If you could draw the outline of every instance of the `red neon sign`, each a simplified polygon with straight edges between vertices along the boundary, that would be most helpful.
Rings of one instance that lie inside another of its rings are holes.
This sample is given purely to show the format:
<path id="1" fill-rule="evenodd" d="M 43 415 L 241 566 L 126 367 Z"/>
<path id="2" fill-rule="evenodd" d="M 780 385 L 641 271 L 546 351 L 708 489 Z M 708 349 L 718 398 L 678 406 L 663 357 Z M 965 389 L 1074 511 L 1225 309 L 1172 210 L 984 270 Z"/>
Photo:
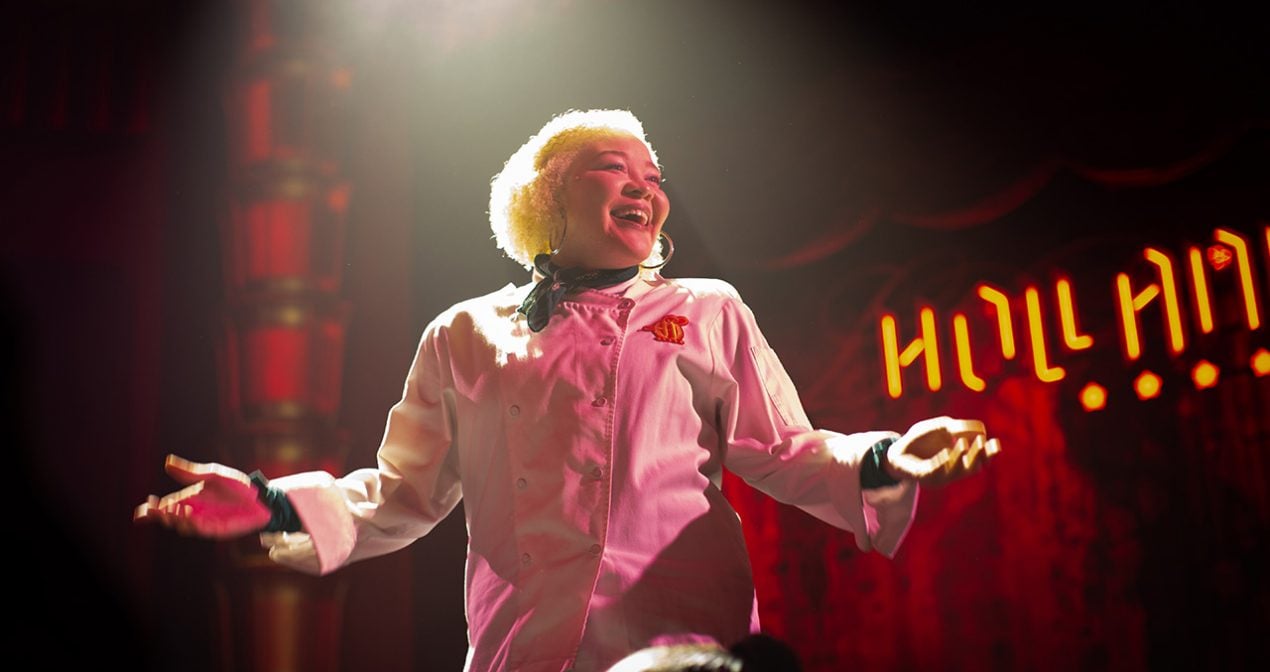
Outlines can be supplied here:
<path id="1" fill-rule="evenodd" d="M 1188 248 L 1182 273 L 1168 253 L 1155 247 L 1144 247 L 1142 258 L 1152 271 L 1150 281 L 1136 286 L 1128 273 L 1116 274 L 1113 292 L 1123 356 L 1130 364 L 1142 357 L 1144 321 L 1141 314 L 1149 308 L 1161 315 L 1169 354 L 1178 356 L 1188 348 L 1185 320 L 1178 284 L 1188 281 L 1194 321 L 1200 335 L 1214 331 L 1210 273 L 1233 273 L 1248 330 L 1260 329 L 1260 307 L 1249 241 L 1238 232 L 1217 228 L 1206 254 L 1194 246 Z M 902 370 L 923 360 L 927 390 L 937 391 L 943 386 L 938 344 L 938 322 L 934 307 L 920 305 L 918 335 L 900 348 L 898 318 L 892 312 L 882 315 L 880 325 L 885 384 L 890 398 L 899 398 L 904 393 Z M 1067 370 L 1054 359 L 1058 351 L 1048 343 L 1041 288 L 1029 285 L 1023 289 L 1022 312 L 1032 358 L 1031 367 L 1037 379 L 1048 384 L 1065 378 Z M 1081 331 L 1078 301 L 1068 278 L 1060 278 L 1054 283 L 1053 294 L 1064 353 L 1075 353 L 1093 348 L 1094 337 Z M 981 283 L 974 292 L 994 316 L 1003 359 L 1013 360 L 1017 353 L 1013 310 L 1019 310 L 1004 290 Z M 972 327 L 965 313 L 957 312 L 952 315 L 952 339 L 958 379 L 965 389 L 983 393 L 990 385 L 975 369 L 969 333 Z M 1219 377 L 1219 369 L 1205 360 L 1192 368 L 1192 379 L 1198 390 L 1215 386 Z M 1155 398 L 1164 382 L 1155 373 L 1143 372 L 1133 384 L 1139 399 Z M 1081 402 L 1088 411 L 1102 408 L 1108 395 L 1105 389 L 1092 382 L 1081 391 Z M 1270 371 L 1270 355 L 1263 349 L 1248 362 L 1257 376 Z M 1264 227 L 1266 262 L 1270 264 L 1270 226 Z"/>

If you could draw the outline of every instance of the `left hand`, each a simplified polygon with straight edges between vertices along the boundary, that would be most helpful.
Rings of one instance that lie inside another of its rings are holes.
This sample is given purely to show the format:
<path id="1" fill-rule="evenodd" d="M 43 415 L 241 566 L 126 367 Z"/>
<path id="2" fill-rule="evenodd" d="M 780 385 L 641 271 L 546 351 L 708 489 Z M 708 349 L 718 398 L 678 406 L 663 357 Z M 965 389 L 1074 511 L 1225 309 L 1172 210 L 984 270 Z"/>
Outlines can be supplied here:
<path id="1" fill-rule="evenodd" d="M 923 486 L 939 486 L 968 476 L 982 469 L 984 464 L 1001 450 L 999 439 L 987 439 L 985 426 L 981 421 L 957 419 L 945 416 L 918 421 L 888 449 L 885 468 L 893 478 L 915 480 Z"/>

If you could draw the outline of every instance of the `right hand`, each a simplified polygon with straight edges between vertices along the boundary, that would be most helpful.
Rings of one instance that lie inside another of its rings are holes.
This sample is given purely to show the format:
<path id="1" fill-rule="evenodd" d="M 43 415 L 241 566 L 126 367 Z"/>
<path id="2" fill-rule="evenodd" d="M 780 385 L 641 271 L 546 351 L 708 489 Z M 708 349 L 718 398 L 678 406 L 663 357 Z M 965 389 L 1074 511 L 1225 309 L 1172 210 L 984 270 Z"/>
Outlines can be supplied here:
<path id="1" fill-rule="evenodd" d="M 165 461 L 165 470 L 174 480 L 189 486 L 161 498 L 152 495 L 134 511 L 134 522 L 158 522 L 183 534 L 218 539 L 228 539 L 260 531 L 270 520 L 271 512 L 258 498 L 258 492 L 247 475 L 238 470 L 217 463 L 195 463 L 170 454 Z"/>
<path id="2" fill-rule="evenodd" d="M 995 438 L 989 439 L 984 424 L 980 421 L 939 416 L 917 422 L 888 449 L 886 470 L 893 478 L 915 480 L 925 487 L 939 486 L 964 478 L 981 470 L 989 459 L 1001 451 L 1000 441 Z"/>

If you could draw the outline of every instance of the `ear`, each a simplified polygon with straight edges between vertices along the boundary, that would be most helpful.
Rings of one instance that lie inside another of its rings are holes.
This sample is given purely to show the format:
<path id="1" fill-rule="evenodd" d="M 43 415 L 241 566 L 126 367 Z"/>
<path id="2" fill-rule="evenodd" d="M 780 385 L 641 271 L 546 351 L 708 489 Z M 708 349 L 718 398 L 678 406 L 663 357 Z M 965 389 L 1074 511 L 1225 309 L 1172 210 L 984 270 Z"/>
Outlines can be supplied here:
<path id="1" fill-rule="evenodd" d="M 553 255 L 557 254 L 563 245 L 568 229 L 567 214 L 561 206 L 558 217 L 551 220 L 548 225 L 548 239 L 547 244 L 548 252 Z"/>

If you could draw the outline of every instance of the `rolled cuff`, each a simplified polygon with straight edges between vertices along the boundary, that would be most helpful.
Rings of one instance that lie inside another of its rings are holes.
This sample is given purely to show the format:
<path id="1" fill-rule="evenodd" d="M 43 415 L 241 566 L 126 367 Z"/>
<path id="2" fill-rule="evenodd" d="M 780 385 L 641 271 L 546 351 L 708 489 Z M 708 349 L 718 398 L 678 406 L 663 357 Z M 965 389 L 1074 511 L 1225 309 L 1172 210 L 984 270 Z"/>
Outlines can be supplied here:
<path id="1" fill-rule="evenodd" d="M 878 552 L 888 558 L 893 558 L 911 526 L 915 512 L 920 488 L 915 480 L 902 480 L 897 485 L 865 490 L 862 494 L 862 510 L 866 525 L 868 542 Z M 861 545 L 861 535 L 856 534 L 857 544 L 863 550 L 870 550 Z"/>
<path id="2" fill-rule="evenodd" d="M 356 529 L 345 499 L 332 476 L 324 472 L 307 472 L 271 480 L 270 485 L 286 493 L 304 528 L 304 533 L 266 533 L 261 535 L 261 543 L 268 551 L 272 561 L 311 574 L 328 574 L 346 563 L 355 545 Z"/>
<path id="3" fill-rule="evenodd" d="M 888 558 L 893 558 L 909 529 L 916 509 L 920 489 L 915 481 L 904 479 L 897 484 L 865 490 L 861 487 L 858 476 L 860 468 L 874 444 L 886 438 L 900 436 L 893 432 L 875 431 L 840 436 L 829 440 L 828 445 L 836 461 L 846 466 L 855 478 L 845 478 L 842 487 L 832 489 L 833 507 L 854 534 L 857 546 L 862 551 L 874 550 Z"/>

